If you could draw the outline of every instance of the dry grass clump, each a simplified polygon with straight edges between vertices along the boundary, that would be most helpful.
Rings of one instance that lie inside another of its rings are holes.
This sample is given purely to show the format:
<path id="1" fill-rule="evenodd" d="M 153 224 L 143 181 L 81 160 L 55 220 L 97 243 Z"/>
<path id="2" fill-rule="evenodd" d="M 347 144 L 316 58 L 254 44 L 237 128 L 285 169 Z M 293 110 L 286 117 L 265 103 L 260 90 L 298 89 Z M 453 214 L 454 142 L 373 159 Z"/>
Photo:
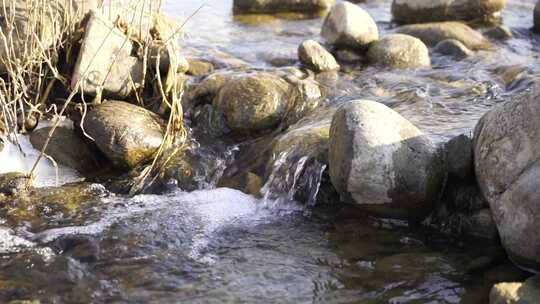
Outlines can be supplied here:
<path id="1" fill-rule="evenodd" d="M 58 68 L 63 63 L 74 63 L 77 57 L 76 51 L 84 32 L 84 27 L 78 21 L 82 19 L 81 10 L 71 4 L 85 2 L 81 0 L 68 1 L 63 0 L 0 0 L 0 12 L 5 18 L 1 20 L 0 44 L 0 118 L 10 139 L 16 142 L 18 133 L 25 133 L 27 128 L 32 128 L 32 121 L 46 115 L 54 118 L 64 115 L 69 106 L 80 109 L 83 120 L 89 104 L 101 103 L 101 96 L 86 98 L 79 82 L 69 90 L 71 75 Z M 104 14 L 114 21 L 115 26 L 124 32 L 137 46 L 137 53 L 144 64 L 144 80 L 130 101 L 146 107 L 150 101 L 160 103 L 159 113 L 168 117 L 168 124 L 162 145 L 152 163 L 143 172 L 132 192 L 140 192 L 149 181 L 157 176 L 170 157 L 182 149 L 187 135 L 184 127 L 182 106 L 180 101 L 183 93 L 183 86 L 177 73 L 179 63 L 177 42 L 182 26 L 173 29 L 167 24 L 159 26 L 162 21 L 161 9 L 163 1 L 157 0 L 110 0 L 99 5 Z M 167 54 L 170 61 L 169 71 L 159 71 L 160 54 Z M 55 87 L 59 85 L 66 89 L 67 96 L 52 96 Z M 47 140 L 40 156 L 29 174 L 33 175 L 47 145 Z M 57 118 L 49 135 L 49 139 L 60 122 Z M 58 105 L 53 101 L 59 98 L 64 101 Z M 151 60 L 156 60 L 157 64 L 152 64 Z"/>

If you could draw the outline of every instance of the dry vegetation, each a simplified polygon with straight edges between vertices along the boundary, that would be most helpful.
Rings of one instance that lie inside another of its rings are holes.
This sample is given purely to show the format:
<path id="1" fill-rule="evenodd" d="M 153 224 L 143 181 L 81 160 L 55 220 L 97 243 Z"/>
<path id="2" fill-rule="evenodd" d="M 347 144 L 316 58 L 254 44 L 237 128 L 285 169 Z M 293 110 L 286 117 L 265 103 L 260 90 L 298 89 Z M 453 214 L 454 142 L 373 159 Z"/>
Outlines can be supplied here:
<path id="1" fill-rule="evenodd" d="M 17 134 L 26 132 L 36 118 L 51 118 L 55 124 L 49 135 L 49 139 L 60 121 L 54 118 L 65 115 L 68 108 L 78 109 L 82 117 L 82 127 L 88 107 L 101 102 L 101 96 L 84 96 L 79 82 L 70 90 L 71 69 L 60 69 L 62 65 L 75 63 L 77 56 L 76 52 L 84 33 L 84 26 L 76 20 L 81 20 L 79 11 L 71 5 L 65 7 L 66 0 L 26 0 L 23 5 L 19 0 L 0 0 L 5 18 L 2 22 L 0 53 L 1 66 L 5 66 L 0 81 L 0 117 L 11 140 L 16 142 Z M 107 17 L 135 43 L 145 68 L 145 80 L 129 101 L 146 107 L 150 100 L 160 102 L 159 113 L 168 118 L 168 124 L 163 143 L 152 164 L 144 169 L 132 192 L 139 192 L 154 178 L 159 174 L 160 170 L 174 154 L 180 152 L 187 136 L 183 123 L 183 114 L 180 100 L 183 92 L 182 82 L 177 79 L 177 41 L 182 25 L 167 38 L 153 27 L 159 20 L 162 1 L 148 0 L 137 0 L 131 1 L 111 0 L 100 4 L 100 8 Z M 150 60 L 160 60 L 159 54 L 156 58 L 150 56 L 149 47 L 157 45 L 169 55 L 171 63 L 168 71 L 159 71 L 159 64 L 149 65 Z M 66 88 L 64 96 L 56 96 L 54 88 L 59 86 Z M 37 169 L 35 165 L 30 174 Z M 157 70 L 150 67 L 157 66 Z"/>

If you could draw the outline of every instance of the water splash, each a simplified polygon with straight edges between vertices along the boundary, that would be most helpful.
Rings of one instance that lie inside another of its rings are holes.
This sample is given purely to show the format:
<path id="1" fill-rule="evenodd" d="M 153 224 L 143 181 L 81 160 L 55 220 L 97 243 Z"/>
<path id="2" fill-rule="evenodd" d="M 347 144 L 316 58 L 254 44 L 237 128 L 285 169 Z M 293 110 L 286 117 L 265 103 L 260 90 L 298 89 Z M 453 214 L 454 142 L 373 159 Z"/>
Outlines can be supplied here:
<path id="1" fill-rule="evenodd" d="M 305 202 L 307 206 L 315 206 L 322 179 L 322 176 L 327 166 L 311 156 L 300 156 L 294 153 L 294 147 L 291 150 L 280 153 L 273 164 L 272 171 L 261 191 L 266 202 L 275 202 L 275 204 L 285 204 L 297 201 Z"/>

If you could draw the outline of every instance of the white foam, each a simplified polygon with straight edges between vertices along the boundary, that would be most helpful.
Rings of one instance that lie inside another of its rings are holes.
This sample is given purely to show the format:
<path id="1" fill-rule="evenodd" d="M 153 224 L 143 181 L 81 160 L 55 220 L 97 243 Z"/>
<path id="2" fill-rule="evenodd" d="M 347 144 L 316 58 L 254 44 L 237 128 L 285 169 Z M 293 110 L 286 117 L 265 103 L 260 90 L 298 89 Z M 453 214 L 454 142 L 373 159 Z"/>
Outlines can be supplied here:
<path id="1" fill-rule="evenodd" d="M 40 153 L 40 152 L 33 148 L 27 136 L 17 136 L 20 147 L 6 139 L 3 139 L 4 143 L 4 149 L 0 153 L 0 173 L 17 172 L 28 173 L 32 168 Z M 55 167 L 53 162 L 46 158 L 42 158 L 36 169 L 35 179 L 33 185 L 37 187 L 55 186 L 82 180 L 81 176 L 74 169 L 59 165 Z"/>

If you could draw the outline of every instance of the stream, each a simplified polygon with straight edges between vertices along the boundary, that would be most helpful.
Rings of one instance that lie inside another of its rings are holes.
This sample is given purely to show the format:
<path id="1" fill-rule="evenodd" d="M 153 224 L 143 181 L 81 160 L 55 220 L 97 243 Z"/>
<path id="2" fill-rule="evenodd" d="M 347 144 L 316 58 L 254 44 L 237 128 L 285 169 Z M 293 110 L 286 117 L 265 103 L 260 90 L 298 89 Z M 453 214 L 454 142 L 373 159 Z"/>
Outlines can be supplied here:
<path id="1" fill-rule="evenodd" d="M 103 185 L 90 183 L 85 186 L 88 197 L 82 207 L 67 213 L 43 207 L 41 218 L 15 222 L 11 219 L 14 215 L 5 211 L 0 212 L 0 303 L 7 303 L 11 300 L 38 300 L 44 303 L 393 303 L 486 303 L 491 285 L 481 273 L 470 271 L 472 262 L 499 249 L 489 244 L 461 242 L 441 236 L 423 227 L 410 226 L 405 223 L 355 215 L 338 202 L 323 206 L 295 202 L 293 194 L 285 198 L 268 184 L 262 189 L 268 192 L 260 199 L 230 188 L 216 188 L 215 183 L 206 183 L 204 189 L 186 191 L 173 187 L 161 194 L 149 194 L 127 197 L 108 192 Z M 462 61 L 432 54 L 432 69 L 398 71 L 384 70 L 374 67 L 360 67 L 340 72 L 339 80 L 329 92 L 324 104 L 330 109 L 350 100 L 359 98 L 375 100 L 390 106 L 440 143 L 462 133 L 470 134 L 479 118 L 494 105 L 528 89 L 540 70 L 540 37 L 530 31 L 535 0 L 509 0 L 503 14 L 504 24 L 513 30 L 514 38 L 497 44 L 496 51 L 481 51 Z M 260 69 L 270 68 L 278 62 L 296 65 L 297 47 L 304 39 L 318 39 L 323 19 L 296 19 L 291 16 L 232 16 L 232 0 L 181 0 L 166 2 L 164 12 L 180 20 L 189 18 L 181 44 L 186 54 L 193 56 L 214 52 L 226 52 Z M 27 157 L 22 157 L 15 146 L 8 143 L 0 155 L 0 172 L 28 171 L 38 152 L 31 148 L 26 138 L 20 138 Z M 390 0 L 368 0 L 361 4 L 376 20 L 382 35 L 392 32 L 395 26 L 391 21 Z M 236 147 L 231 146 L 202 156 L 214 158 L 212 171 L 223 171 Z M 55 185 L 55 167 L 46 159 L 38 169 L 38 187 Z M 310 164 L 315 182 L 309 185 L 309 196 L 317 196 L 324 165 Z M 301 161 L 284 158 L 274 167 L 293 176 Z M 59 167 L 60 184 L 81 179 L 71 168 Z M 316 117 L 303 121 L 307 127 L 321 123 Z"/>

